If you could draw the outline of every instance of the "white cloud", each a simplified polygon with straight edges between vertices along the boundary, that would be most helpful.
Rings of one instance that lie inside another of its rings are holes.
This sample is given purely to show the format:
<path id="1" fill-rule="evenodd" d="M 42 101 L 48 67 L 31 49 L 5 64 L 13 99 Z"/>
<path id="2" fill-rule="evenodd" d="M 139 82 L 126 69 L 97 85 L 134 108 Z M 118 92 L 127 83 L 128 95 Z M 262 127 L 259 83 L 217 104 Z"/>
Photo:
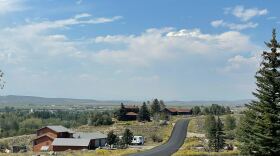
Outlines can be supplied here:
<path id="1" fill-rule="evenodd" d="M 222 69 L 223 72 L 237 72 L 235 71 L 244 72 L 255 72 L 257 68 L 259 65 L 260 61 L 260 57 L 259 53 L 258 53 L 253 56 L 247 57 L 245 57 L 241 55 L 237 55 L 231 58 L 229 58 L 227 62 L 227 66 Z"/>
<path id="2" fill-rule="evenodd" d="M 251 28 L 256 28 L 258 25 L 258 23 L 255 23 L 251 22 L 238 24 L 234 23 L 229 23 L 225 22 L 222 20 L 214 20 L 216 21 L 212 21 L 211 24 L 214 27 L 226 27 L 232 30 L 241 30 Z"/>
<path id="3" fill-rule="evenodd" d="M 85 19 L 85 18 L 90 17 L 90 14 L 84 13 L 83 14 L 79 14 L 71 18 L 59 20 L 51 21 L 46 21 L 35 23 L 33 23 L 22 26 L 11 28 L 6 28 L 6 30 L 11 32 L 20 30 L 24 32 L 27 32 L 32 34 L 48 30 L 49 29 L 66 28 L 69 26 L 83 24 L 99 24 L 113 22 L 122 18 L 121 16 L 116 16 L 109 18 L 105 17 Z"/>
<path id="4" fill-rule="evenodd" d="M 12 12 L 20 11 L 25 9 L 25 8 L 22 2 L 24 1 L 22 0 L 0 0 L 0 14 L 4 14 Z"/>
<path id="5" fill-rule="evenodd" d="M 79 14 L 75 15 L 76 20 L 77 19 L 82 18 L 91 17 L 91 14 L 85 13 L 81 13 L 83 14 Z"/>
<path id="6" fill-rule="evenodd" d="M 108 48 L 95 52 L 92 56 L 93 60 L 102 63 L 130 64 L 143 66 L 147 66 L 156 61 L 170 60 L 186 55 L 192 55 L 196 54 L 201 55 L 217 55 L 220 53 L 230 53 L 249 52 L 255 50 L 255 45 L 251 43 L 249 37 L 236 31 L 230 31 L 219 34 L 207 34 L 203 33 L 198 29 L 184 29 L 177 31 L 168 27 L 163 29 L 150 29 L 141 34 L 137 36 L 133 35 L 123 36 L 125 35 L 107 36 L 100 36 L 95 38 L 94 41 L 96 44 L 101 43 L 107 43 L 109 48 L 113 44 L 119 44 L 123 48 L 116 49 L 112 49 Z"/>
<path id="7" fill-rule="evenodd" d="M 224 21 L 222 20 L 214 20 L 216 21 L 212 21 L 211 24 L 213 27 L 218 27 L 224 24 Z"/>
<path id="8" fill-rule="evenodd" d="M 247 21 L 254 17 L 258 16 L 262 16 L 268 14 L 268 10 L 267 9 L 263 9 L 253 8 L 245 9 L 244 6 L 236 6 L 233 8 L 226 8 L 225 11 L 226 14 L 230 13 L 243 21 Z"/>
<path id="9" fill-rule="evenodd" d="M 112 22 L 121 18 L 118 16 L 110 18 L 88 18 L 90 14 L 80 14 L 71 18 L 59 20 L 51 21 L 50 20 L 41 22 L 33 23 L 27 23 L 26 25 L 22 25 L 14 27 L 11 27 L 0 30 L 0 45 L 1 43 L 0 52 L 1 50 L 0 60 L 5 63 L 12 64 L 29 63 L 33 61 L 31 60 L 52 61 L 49 57 L 59 56 L 61 57 L 57 58 L 63 60 L 68 57 L 81 58 L 85 57 L 85 55 L 80 49 L 79 45 L 79 41 L 75 41 L 68 39 L 67 35 L 57 34 L 51 34 L 52 30 L 70 27 L 74 25 L 85 24 L 98 24 Z"/>

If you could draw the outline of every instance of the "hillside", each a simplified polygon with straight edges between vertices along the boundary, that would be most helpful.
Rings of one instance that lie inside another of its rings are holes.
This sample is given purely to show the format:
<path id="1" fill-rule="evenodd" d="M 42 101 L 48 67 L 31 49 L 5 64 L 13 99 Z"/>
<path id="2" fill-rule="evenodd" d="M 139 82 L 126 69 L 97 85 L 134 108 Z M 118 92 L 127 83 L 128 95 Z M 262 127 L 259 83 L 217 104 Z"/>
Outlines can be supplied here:
<path id="1" fill-rule="evenodd" d="M 118 105 L 122 102 L 125 104 L 133 104 L 137 105 L 143 103 L 140 101 L 135 101 L 123 100 L 125 101 L 119 100 L 111 100 L 105 101 L 89 99 L 81 99 L 61 98 L 48 98 L 44 97 L 26 96 L 9 95 L 7 96 L 0 96 L 0 105 L 22 105 L 32 104 L 35 105 L 51 105 L 55 104 L 64 105 L 74 105 L 72 104 L 79 105 L 100 105 L 104 106 L 109 105 L 107 106 L 114 105 Z M 166 101 L 165 103 L 170 106 L 184 106 L 189 105 L 187 106 L 200 105 L 209 105 L 215 103 L 215 104 L 228 105 L 242 105 L 249 102 L 251 100 L 236 100 L 234 101 Z"/>

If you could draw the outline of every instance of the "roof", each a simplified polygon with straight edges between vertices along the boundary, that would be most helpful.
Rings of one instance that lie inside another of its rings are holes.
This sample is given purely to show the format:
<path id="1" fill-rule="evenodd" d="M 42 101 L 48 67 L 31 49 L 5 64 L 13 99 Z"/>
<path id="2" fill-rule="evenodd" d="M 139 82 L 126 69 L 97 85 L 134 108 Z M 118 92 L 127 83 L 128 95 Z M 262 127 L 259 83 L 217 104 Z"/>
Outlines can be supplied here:
<path id="1" fill-rule="evenodd" d="M 179 112 L 181 113 L 186 112 L 191 112 L 191 110 L 187 109 L 182 109 L 170 108 L 166 108 L 167 110 L 174 113 Z"/>
<path id="2" fill-rule="evenodd" d="M 36 140 L 43 137 L 47 137 L 53 140 L 54 138 L 54 137 L 48 134 L 45 134 L 38 136 L 33 140 Z"/>
<path id="3" fill-rule="evenodd" d="M 167 110 L 174 113 L 178 111 L 177 110 L 176 108 L 166 108 Z"/>
<path id="4" fill-rule="evenodd" d="M 83 147 L 87 147 L 89 145 L 90 141 L 90 139 L 84 139 L 68 138 L 55 138 L 53 142 L 52 141 L 52 146 L 72 146 Z"/>
<path id="5" fill-rule="evenodd" d="M 138 114 L 134 112 L 127 112 L 126 115 L 133 116 L 137 116 Z"/>
<path id="6" fill-rule="evenodd" d="M 191 110 L 187 109 L 177 109 L 178 112 L 191 112 Z"/>
<path id="7" fill-rule="evenodd" d="M 107 135 L 103 134 L 98 132 L 90 133 L 76 132 L 78 133 L 74 133 L 73 136 L 74 138 L 79 139 L 98 139 L 107 138 Z"/>
<path id="8" fill-rule="evenodd" d="M 63 126 L 59 125 L 53 125 L 51 126 L 47 126 L 40 129 L 39 130 L 43 129 L 44 128 L 48 128 L 56 132 L 66 132 L 73 133 L 71 130 Z"/>

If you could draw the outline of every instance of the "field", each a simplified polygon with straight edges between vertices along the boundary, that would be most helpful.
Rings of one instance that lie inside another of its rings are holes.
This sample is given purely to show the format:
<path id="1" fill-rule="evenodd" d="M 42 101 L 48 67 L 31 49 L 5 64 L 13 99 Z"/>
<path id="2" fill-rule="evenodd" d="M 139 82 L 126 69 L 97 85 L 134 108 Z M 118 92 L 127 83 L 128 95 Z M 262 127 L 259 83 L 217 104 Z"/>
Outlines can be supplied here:
<path id="1" fill-rule="evenodd" d="M 183 145 L 173 156 L 187 156 L 206 155 L 204 156 L 213 155 L 222 155 L 220 156 L 227 155 L 238 155 L 240 151 L 236 150 L 231 151 L 213 152 L 207 152 L 207 149 L 204 147 L 207 147 L 207 143 L 205 140 L 204 121 L 205 116 L 198 116 L 196 117 L 191 117 L 191 119 L 188 126 L 188 131 L 187 136 Z M 231 143 L 235 145 L 237 144 L 236 140 L 226 140 L 226 143 Z M 240 114 L 234 114 L 234 116 L 237 120 L 237 124 L 238 123 L 240 116 Z M 225 117 L 225 115 L 222 115 L 221 118 L 222 121 L 224 121 Z"/>

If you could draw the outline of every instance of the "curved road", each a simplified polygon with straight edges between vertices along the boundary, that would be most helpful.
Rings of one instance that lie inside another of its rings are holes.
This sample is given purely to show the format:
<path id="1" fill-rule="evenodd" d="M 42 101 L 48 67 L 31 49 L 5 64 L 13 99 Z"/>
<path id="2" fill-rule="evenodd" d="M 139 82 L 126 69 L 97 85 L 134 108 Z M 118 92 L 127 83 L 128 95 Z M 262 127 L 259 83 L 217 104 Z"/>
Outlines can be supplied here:
<path id="1" fill-rule="evenodd" d="M 168 142 L 162 145 L 156 147 L 152 149 L 145 151 L 129 155 L 130 156 L 170 156 L 178 150 L 183 144 L 186 137 L 188 122 L 188 120 L 186 119 L 179 119 L 181 120 L 177 121 L 173 129 L 171 136 L 168 141 Z"/>

